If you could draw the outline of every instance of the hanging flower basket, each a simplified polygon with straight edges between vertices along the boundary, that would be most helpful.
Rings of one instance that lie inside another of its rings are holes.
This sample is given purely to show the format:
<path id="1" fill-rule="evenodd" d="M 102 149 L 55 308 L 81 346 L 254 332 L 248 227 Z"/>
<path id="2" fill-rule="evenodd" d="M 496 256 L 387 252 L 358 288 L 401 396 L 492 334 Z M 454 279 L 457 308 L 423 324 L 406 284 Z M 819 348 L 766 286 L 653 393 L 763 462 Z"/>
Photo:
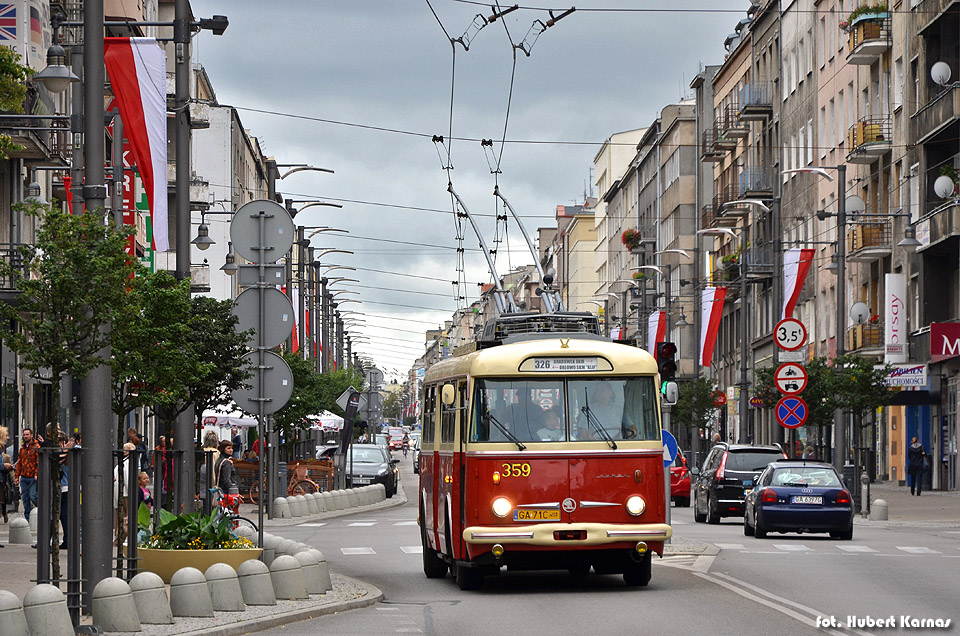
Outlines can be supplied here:
<path id="1" fill-rule="evenodd" d="M 642 240 L 642 236 L 639 230 L 633 228 L 629 228 L 622 233 L 621 238 L 623 245 L 632 252 L 640 249 Z"/>
<path id="2" fill-rule="evenodd" d="M 635 272 L 631 277 L 635 280 L 643 280 L 647 278 L 646 274 L 643 272 Z"/>

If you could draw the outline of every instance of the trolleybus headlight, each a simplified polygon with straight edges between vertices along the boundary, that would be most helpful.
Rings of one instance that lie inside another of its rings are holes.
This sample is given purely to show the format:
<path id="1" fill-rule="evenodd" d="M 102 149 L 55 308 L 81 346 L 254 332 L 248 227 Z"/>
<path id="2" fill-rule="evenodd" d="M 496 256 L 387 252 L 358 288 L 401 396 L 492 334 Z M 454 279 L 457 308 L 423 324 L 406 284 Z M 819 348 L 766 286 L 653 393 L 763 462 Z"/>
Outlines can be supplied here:
<path id="1" fill-rule="evenodd" d="M 505 517 L 510 513 L 512 506 L 509 500 L 503 497 L 498 497 L 493 501 L 492 508 L 495 515 L 499 517 Z"/>
<path id="2" fill-rule="evenodd" d="M 635 495 L 630 497 L 629 497 L 626 503 L 626 509 L 628 513 L 634 516 L 639 516 L 645 511 L 645 501 L 639 496 Z"/>

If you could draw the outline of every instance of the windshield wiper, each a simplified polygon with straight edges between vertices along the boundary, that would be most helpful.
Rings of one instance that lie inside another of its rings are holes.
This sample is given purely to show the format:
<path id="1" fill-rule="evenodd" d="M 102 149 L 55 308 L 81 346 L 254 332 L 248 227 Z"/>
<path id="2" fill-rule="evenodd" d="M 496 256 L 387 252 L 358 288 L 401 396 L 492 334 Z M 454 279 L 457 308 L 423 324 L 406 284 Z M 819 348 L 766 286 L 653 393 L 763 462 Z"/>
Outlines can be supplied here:
<path id="1" fill-rule="evenodd" d="M 587 421 L 594 429 L 602 439 L 603 439 L 615 450 L 617 449 L 617 445 L 613 439 L 605 430 L 591 410 L 589 406 L 586 389 L 584 389 L 584 397 L 585 405 L 581 408 L 581 412 L 585 415 Z"/>
<path id="2" fill-rule="evenodd" d="M 485 416 L 489 422 L 494 423 L 497 428 L 502 432 L 507 439 L 515 444 L 521 451 L 526 449 L 526 446 L 513 434 L 493 415 L 488 412 Z"/>

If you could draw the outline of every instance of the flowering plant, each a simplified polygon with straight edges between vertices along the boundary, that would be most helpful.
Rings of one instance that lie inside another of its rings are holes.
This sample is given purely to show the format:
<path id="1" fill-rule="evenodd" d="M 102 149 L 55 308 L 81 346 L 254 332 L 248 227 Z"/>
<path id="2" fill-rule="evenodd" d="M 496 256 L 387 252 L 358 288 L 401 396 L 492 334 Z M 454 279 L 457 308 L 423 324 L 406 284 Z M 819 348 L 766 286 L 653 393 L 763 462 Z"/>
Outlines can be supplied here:
<path id="1" fill-rule="evenodd" d="M 623 232 L 621 236 L 622 243 L 629 249 L 636 249 L 640 245 L 642 238 L 640 231 L 633 228 L 629 228 Z"/>
<path id="2" fill-rule="evenodd" d="M 145 548 L 202 550 L 248 548 L 256 547 L 250 540 L 235 535 L 232 530 L 230 521 L 215 514 L 205 515 L 201 512 L 177 515 L 163 509 L 159 510 L 159 520 L 151 532 L 151 510 L 142 502 L 138 512 L 138 525 L 141 537 L 140 544 Z"/>
<path id="3" fill-rule="evenodd" d="M 635 280 L 641 280 L 646 278 L 646 274 L 643 272 L 638 271 L 632 274 L 632 278 Z"/>

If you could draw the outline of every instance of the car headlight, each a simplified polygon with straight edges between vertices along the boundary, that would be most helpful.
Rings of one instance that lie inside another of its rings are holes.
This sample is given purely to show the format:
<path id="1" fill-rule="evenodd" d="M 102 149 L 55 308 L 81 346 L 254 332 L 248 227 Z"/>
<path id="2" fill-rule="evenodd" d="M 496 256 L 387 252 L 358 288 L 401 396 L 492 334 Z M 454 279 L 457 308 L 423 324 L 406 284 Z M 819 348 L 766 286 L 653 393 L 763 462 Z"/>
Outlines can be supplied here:
<path id="1" fill-rule="evenodd" d="M 379 476 L 383 476 L 387 475 L 389 471 L 387 467 L 384 467 L 379 470 L 378 475 Z"/>
<path id="2" fill-rule="evenodd" d="M 498 497 L 493 502 L 492 507 L 493 513 L 497 516 L 502 518 L 507 516 L 510 512 L 512 508 L 512 505 L 509 500 L 503 497 Z"/>
<path id="3" fill-rule="evenodd" d="M 625 508 L 630 515 L 637 516 L 641 515 L 645 509 L 645 502 L 642 497 L 635 495 L 628 498 Z"/>

